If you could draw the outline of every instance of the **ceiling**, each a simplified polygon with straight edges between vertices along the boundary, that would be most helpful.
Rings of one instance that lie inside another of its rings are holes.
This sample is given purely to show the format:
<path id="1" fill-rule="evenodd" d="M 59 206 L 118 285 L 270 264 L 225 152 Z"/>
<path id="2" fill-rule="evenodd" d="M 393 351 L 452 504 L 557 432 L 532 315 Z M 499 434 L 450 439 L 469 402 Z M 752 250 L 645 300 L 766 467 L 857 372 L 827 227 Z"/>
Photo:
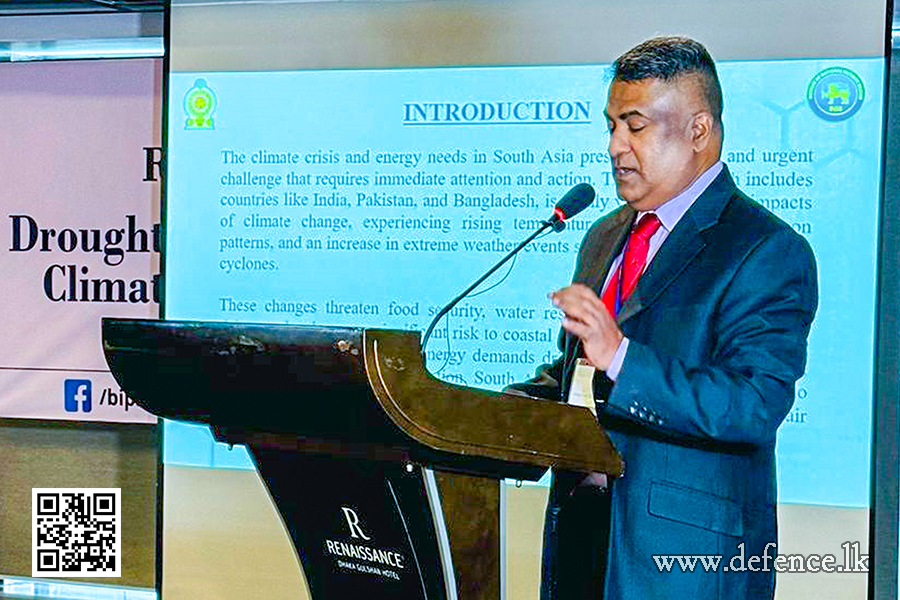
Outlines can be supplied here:
<path id="1" fill-rule="evenodd" d="M 5 0 L 0 0 L 0 14 L 49 13 L 114 12 L 161 11 L 168 0 Z M 894 10 L 893 17 L 894 28 L 900 25 L 900 2 Z M 172 0 L 176 3 L 184 2 L 187 0 Z M 243 0 L 224 0 L 226 1 L 239 2 Z M 197 2 L 205 0 L 188 0 Z"/>
<path id="2" fill-rule="evenodd" d="M 168 0 L 0 0 L 0 16 L 49 15 L 76 14 L 160 12 L 165 6 Z M 893 12 L 892 28 L 896 36 L 900 31 L 900 2 L 895 2 L 896 7 Z M 211 0 L 171 0 L 176 3 L 202 2 Z M 231 2 L 240 2 L 245 0 L 217 0 Z"/>
<path id="3" fill-rule="evenodd" d="M 30 15 L 68 14 L 91 13 L 125 13 L 161 11 L 164 7 L 166 0 L 58 0 L 54 1 L 44 0 L 0 0 L 0 15 L 16 15 L 21 16 Z"/>

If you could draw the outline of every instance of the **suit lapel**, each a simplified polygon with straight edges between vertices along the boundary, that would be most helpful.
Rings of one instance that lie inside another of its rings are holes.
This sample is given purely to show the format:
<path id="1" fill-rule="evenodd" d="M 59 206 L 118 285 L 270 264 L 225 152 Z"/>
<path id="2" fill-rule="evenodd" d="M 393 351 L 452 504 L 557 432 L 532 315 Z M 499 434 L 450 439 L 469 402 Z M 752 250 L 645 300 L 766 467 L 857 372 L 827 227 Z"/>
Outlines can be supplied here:
<path id="1" fill-rule="evenodd" d="M 645 272 L 640 278 L 634 291 L 623 305 L 616 321 L 621 324 L 651 305 L 659 296 L 697 256 L 706 244 L 701 233 L 716 223 L 724 207 L 736 190 L 735 186 L 726 166 L 682 217 L 662 245 Z"/>
<path id="2" fill-rule="evenodd" d="M 617 320 L 620 324 L 649 306 L 688 265 L 705 246 L 695 225 L 689 220 L 682 218 L 663 244 L 645 272 L 640 278 L 634 291 L 622 306 Z"/>
<path id="3" fill-rule="evenodd" d="M 601 222 L 595 234 L 596 246 L 592 251 L 588 250 L 587 255 L 595 257 L 578 272 L 575 281 L 584 284 L 594 290 L 598 295 L 602 295 L 602 287 L 611 264 L 614 259 L 621 251 L 632 225 L 636 212 L 628 206 L 624 205 Z M 567 353 L 569 360 L 564 372 L 564 386 L 568 387 L 568 380 L 576 358 L 582 355 L 582 341 L 574 335 L 566 334 L 567 340 Z"/>
<path id="4" fill-rule="evenodd" d="M 596 233 L 598 241 L 597 247 L 592 253 L 595 257 L 579 275 L 578 281 L 595 290 L 598 295 L 602 294 L 601 288 L 606 278 L 610 266 L 614 259 L 621 251 L 636 215 L 635 211 L 626 205 L 603 222 Z"/>

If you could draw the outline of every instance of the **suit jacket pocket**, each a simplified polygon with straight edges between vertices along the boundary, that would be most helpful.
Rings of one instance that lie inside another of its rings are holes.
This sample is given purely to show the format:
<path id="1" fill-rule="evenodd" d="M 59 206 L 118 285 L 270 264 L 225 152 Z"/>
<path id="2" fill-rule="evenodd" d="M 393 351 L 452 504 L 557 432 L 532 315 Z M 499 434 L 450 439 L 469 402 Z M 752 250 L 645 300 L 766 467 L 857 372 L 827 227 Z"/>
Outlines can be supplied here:
<path id="1" fill-rule="evenodd" d="M 727 535 L 738 537 L 743 536 L 743 523 L 742 512 L 738 503 L 730 499 L 692 488 L 661 481 L 651 481 L 648 510 L 652 515 Z"/>

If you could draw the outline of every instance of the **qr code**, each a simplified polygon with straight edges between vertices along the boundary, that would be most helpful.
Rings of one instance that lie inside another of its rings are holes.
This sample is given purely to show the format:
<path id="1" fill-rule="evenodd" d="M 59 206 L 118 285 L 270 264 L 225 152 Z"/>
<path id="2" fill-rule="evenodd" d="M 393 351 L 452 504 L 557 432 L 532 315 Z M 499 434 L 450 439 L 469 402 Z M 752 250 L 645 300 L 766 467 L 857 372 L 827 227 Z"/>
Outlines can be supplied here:
<path id="1" fill-rule="evenodd" d="M 32 488 L 32 577 L 121 577 L 120 513 L 121 503 L 120 488 Z"/>

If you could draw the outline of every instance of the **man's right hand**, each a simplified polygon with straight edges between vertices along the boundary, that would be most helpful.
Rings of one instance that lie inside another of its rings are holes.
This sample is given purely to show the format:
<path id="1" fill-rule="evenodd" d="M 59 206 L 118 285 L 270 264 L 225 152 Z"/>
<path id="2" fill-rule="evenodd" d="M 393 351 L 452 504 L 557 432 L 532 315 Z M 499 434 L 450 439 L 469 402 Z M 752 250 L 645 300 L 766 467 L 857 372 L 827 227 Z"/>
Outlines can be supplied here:
<path id="1" fill-rule="evenodd" d="M 576 283 L 551 293 L 550 297 L 554 305 L 565 313 L 565 318 L 562 322 L 562 328 L 579 338 L 582 342 L 585 356 L 593 366 L 603 371 L 607 370 L 624 335 L 601 300 L 591 288 L 579 283 Z"/>

